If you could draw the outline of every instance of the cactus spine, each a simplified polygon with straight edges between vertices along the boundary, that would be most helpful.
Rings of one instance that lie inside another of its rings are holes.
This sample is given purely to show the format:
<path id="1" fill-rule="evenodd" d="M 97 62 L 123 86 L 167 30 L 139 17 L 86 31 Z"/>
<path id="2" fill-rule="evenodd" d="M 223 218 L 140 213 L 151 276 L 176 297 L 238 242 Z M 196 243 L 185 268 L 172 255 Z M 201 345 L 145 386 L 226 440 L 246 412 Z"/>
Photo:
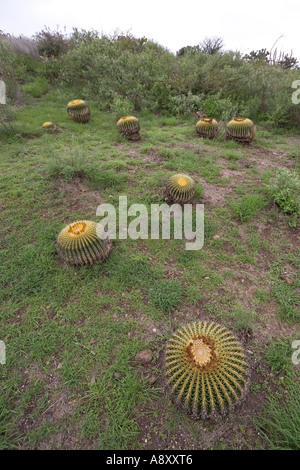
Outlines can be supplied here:
<path id="1" fill-rule="evenodd" d="M 199 321 L 182 327 L 175 332 L 168 342 L 165 355 L 165 369 L 166 385 L 176 404 L 183 407 L 185 411 L 193 417 L 205 419 L 211 417 L 223 416 L 237 405 L 245 398 L 249 382 L 249 373 L 246 358 L 242 346 L 229 330 L 222 326 L 213 322 Z"/>
<path id="2" fill-rule="evenodd" d="M 117 128 L 121 134 L 125 137 L 130 140 L 140 140 L 140 135 L 139 133 L 140 129 L 140 125 L 139 121 L 136 117 L 132 116 L 123 116 L 125 117 L 120 118 L 116 124 Z"/>
<path id="3" fill-rule="evenodd" d="M 99 235 L 103 232 L 101 226 L 95 222 L 86 220 L 82 220 L 71 223 L 62 229 L 57 238 L 56 248 L 58 255 L 63 262 L 72 265 L 91 265 L 100 260 L 105 260 L 109 255 L 112 249 L 112 243 L 109 238 L 101 239 Z"/>
<path id="4" fill-rule="evenodd" d="M 175 174 L 169 178 L 164 191 L 164 197 L 167 202 L 182 203 L 190 203 L 193 199 L 196 190 L 196 186 L 194 180 L 190 176 L 183 174 Z"/>
<path id="5" fill-rule="evenodd" d="M 247 118 L 243 117 L 237 117 L 232 120 L 227 124 L 226 129 L 226 135 L 227 139 L 229 139 L 244 143 L 250 143 L 254 138 L 256 134 L 256 127 L 253 122 L 253 121 Z"/>
<path id="6" fill-rule="evenodd" d="M 67 107 L 67 111 L 71 119 L 77 122 L 84 123 L 89 122 L 90 120 L 90 110 L 88 106 L 85 102 L 84 100 L 76 99 L 78 100 L 73 100 L 68 103 Z"/>
<path id="7" fill-rule="evenodd" d="M 199 136 L 205 138 L 211 139 L 215 137 L 218 131 L 218 124 L 216 120 L 212 118 L 206 117 L 204 117 L 197 122 L 196 126 L 196 130 Z"/>

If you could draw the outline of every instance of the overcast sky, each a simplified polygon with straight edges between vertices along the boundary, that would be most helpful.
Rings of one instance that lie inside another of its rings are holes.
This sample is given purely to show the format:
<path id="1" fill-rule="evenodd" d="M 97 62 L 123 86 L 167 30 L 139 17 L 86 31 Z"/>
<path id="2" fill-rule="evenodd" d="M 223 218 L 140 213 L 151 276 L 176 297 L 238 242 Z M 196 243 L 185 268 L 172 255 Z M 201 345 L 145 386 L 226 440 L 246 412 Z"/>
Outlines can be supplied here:
<path id="1" fill-rule="evenodd" d="M 288 53 L 292 50 L 300 62 L 300 42 L 299 38 L 300 22 L 300 0 L 286 0 L 278 2 L 266 0 L 251 0 L 247 2 L 240 0 L 212 0 L 208 1 L 200 0 L 153 0 L 149 1 L 135 0 L 0 0 L 0 30 L 16 35 L 32 36 L 46 25 L 53 30 L 58 26 L 61 31 L 66 27 L 66 33 L 72 32 L 72 26 L 85 29 L 92 29 L 111 35 L 114 31 L 129 32 L 137 37 L 145 36 L 175 52 L 183 46 L 199 44 L 204 38 L 218 36 L 223 38 L 225 49 L 239 50 L 245 53 L 263 48 L 270 50 L 272 46 L 280 36 L 284 36 L 277 43 L 277 48 Z"/>

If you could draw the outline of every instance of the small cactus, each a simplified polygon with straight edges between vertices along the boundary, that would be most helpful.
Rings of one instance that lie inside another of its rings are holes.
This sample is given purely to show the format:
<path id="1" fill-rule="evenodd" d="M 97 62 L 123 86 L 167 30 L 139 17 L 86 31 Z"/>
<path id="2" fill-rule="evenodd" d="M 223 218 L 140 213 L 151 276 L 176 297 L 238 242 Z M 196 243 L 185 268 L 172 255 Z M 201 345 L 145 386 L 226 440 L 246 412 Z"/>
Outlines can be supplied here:
<path id="1" fill-rule="evenodd" d="M 43 129 L 44 129 L 49 132 L 55 132 L 57 130 L 57 126 L 54 123 L 50 122 L 44 122 L 43 125 Z"/>
<path id="2" fill-rule="evenodd" d="M 226 135 L 227 139 L 235 140 L 239 142 L 246 143 L 250 143 L 254 139 L 256 132 L 256 127 L 253 122 L 253 121 L 247 118 L 243 117 L 237 117 L 227 123 L 226 130 Z"/>
<path id="3" fill-rule="evenodd" d="M 101 239 L 98 235 L 102 227 L 95 222 L 86 220 L 81 220 L 72 223 L 63 228 L 57 237 L 56 250 L 61 260 L 71 265 L 91 265 L 100 260 L 105 260 L 109 255 L 112 249 L 112 243 L 109 238 Z"/>
<path id="4" fill-rule="evenodd" d="M 199 136 L 203 137 L 204 138 L 211 139 L 215 137 L 218 131 L 218 124 L 216 120 L 212 118 L 206 117 L 204 117 L 197 122 L 196 126 L 196 130 Z"/>
<path id="5" fill-rule="evenodd" d="M 87 104 L 86 104 L 84 100 L 77 99 L 69 102 L 67 106 L 67 111 L 71 119 L 77 122 L 84 123 L 89 122 L 90 120 L 90 110 Z"/>
<path id="6" fill-rule="evenodd" d="M 167 202 L 182 203 L 190 203 L 193 199 L 196 190 L 196 186 L 194 180 L 190 176 L 183 174 L 175 174 L 169 178 L 164 192 L 164 197 Z"/>
<path id="7" fill-rule="evenodd" d="M 140 125 L 139 121 L 136 117 L 132 116 L 123 116 L 125 117 L 120 118 L 116 124 L 117 128 L 121 134 L 125 137 L 130 140 L 140 140 L 140 135 L 139 133 L 140 129 Z"/>
<path id="8" fill-rule="evenodd" d="M 223 416 L 230 411 L 244 399 L 248 388 L 249 380 L 249 373 L 246 358 L 242 346 L 232 333 L 224 327 L 213 322 L 199 321 L 187 325 L 177 330 L 168 342 L 165 355 L 165 369 L 166 385 L 176 404 L 183 407 L 186 412 L 196 418 L 204 419 L 211 417 Z"/>

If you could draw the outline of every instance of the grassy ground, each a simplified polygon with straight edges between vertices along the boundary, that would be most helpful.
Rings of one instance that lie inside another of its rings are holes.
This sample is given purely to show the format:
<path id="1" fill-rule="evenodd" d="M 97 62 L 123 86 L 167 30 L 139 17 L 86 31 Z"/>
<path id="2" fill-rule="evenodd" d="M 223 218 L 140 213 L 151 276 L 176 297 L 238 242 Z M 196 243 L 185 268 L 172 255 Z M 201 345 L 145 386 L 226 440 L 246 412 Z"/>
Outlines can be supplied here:
<path id="1" fill-rule="evenodd" d="M 300 339 L 297 266 L 297 229 L 288 226 L 289 216 L 283 214 L 266 196 L 264 188 L 277 167 L 299 169 L 300 137 L 259 128 L 256 141 L 248 146 L 220 140 L 208 141 L 196 137 L 194 122 L 140 114 L 142 140 L 129 143 L 119 135 L 114 124 L 114 116 L 100 112 L 91 104 L 92 122 L 84 125 L 71 122 L 66 112 L 66 103 L 74 97 L 59 89 L 19 111 L 16 127 L 19 134 L 9 137 L 1 133 L 1 272 L 0 339 L 6 342 L 7 364 L 0 366 L 0 448 L 47 449 L 219 449 L 292 448 L 300 443 L 286 436 L 295 432 L 299 435 L 299 388 L 291 389 L 289 378 L 298 374 L 300 366 L 292 365 L 292 341 Z M 55 252 L 55 243 L 58 232 L 68 223 L 81 218 L 96 220 L 96 207 L 104 201 L 118 205 L 119 195 L 128 195 L 128 203 L 161 203 L 163 190 L 167 177 L 175 172 L 189 173 L 198 184 L 196 202 L 205 204 L 205 245 L 200 251 L 186 251 L 181 240 L 115 240 L 113 253 L 105 263 L 79 269 L 60 264 Z M 171 403 L 164 390 L 163 358 L 166 342 L 175 329 L 184 323 L 199 319 L 215 320 L 230 328 L 241 340 L 249 357 L 252 384 L 248 398 L 235 413 L 220 421 L 193 421 Z M 59 124 L 60 134 L 48 135 L 41 130 L 42 123 L 49 120 Z M 144 348 L 152 352 L 152 360 L 143 366 L 134 359 Z M 290 408 L 274 413 L 287 398 Z M 295 415 L 292 427 L 289 413 L 293 408 Z"/>

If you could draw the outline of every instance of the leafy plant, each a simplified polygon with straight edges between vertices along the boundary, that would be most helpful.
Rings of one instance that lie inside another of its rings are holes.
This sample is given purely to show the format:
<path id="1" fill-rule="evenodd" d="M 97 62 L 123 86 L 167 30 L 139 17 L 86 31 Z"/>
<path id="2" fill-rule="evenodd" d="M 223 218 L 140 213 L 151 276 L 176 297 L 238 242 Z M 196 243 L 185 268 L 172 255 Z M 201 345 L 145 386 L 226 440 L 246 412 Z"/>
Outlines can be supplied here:
<path id="1" fill-rule="evenodd" d="M 289 224 L 290 226 L 295 227 L 297 226 L 297 221 L 300 215 L 300 180 L 296 172 L 294 172 L 285 168 L 278 168 L 276 172 L 275 176 L 272 178 L 267 186 L 267 190 L 270 194 L 274 201 L 280 208 L 283 212 L 289 214 L 291 217 Z"/>

